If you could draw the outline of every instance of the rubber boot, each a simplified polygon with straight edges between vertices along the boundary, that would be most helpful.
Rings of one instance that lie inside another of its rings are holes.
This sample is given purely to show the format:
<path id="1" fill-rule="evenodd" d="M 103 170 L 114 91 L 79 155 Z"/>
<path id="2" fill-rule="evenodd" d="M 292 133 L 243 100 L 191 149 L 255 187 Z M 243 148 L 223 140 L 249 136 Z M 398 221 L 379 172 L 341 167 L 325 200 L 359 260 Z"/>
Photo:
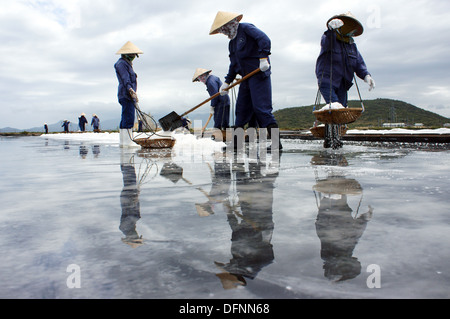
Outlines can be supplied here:
<path id="1" fill-rule="evenodd" d="M 272 129 L 278 129 L 278 134 L 274 137 L 278 139 L 278 150 L 282 150 L 283 149 L 282 145 L 281 140 L 279 129 L 279 128 L 278 124 L 274 123 L 275 124 L 270 124 L 267 126 L 267 130 L 268 138 L 272 140 L 272 143 L 270 144 L 273 144 L 272 135 Z M 272 150 L 272 145 L 268 147 L 268 150 Z"/>
<path id="2" fill-rule="evenodd" d="M 241 146 L 241 145 L 245 147 L 245 131 L 243 127 L 241 127 L 233 126 L 233 141 L 234 151 L 237 151 L 238 149 L 238 145 Z M 236 129 L 240 129 L 243 131 L 239 131 L 243 134 L 236 134 L 235 130 L 238 130 Z M 238 140 L 239 138 L 239 142 Z"/>
<path id="3" fill-rule="evenodd" d="M 336 149 L 341 148 L 342 148 L 344 144 L 343 143 L 341 139 L 340 132 L 340 125 L 333 125 L 333 133 L 334 143 L 336 147 Z"/>
<path id="4" fill-rule="evenodd" d="M 119 146 L 122 147 L 140 147 L 140 145 L 136 144 L 132 139 L 132 133 L 133 135 L 132 129 L 120 129 L 119 132 L 120 136 Z"/>
<path id="5" fill-rule="evenodd" d="M 325 124 L 324 133 L 324 140 L 323 147 L 326 148 L 331 148 L 332 144 L 332 129 L 331 124 Z"/>

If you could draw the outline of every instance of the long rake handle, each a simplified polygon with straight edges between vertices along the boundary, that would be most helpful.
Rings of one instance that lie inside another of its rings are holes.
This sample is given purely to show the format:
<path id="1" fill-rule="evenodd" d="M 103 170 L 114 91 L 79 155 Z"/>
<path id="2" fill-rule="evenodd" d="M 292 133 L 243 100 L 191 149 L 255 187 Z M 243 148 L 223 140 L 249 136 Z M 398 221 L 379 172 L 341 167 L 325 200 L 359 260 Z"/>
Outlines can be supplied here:
<path id="1" fill-rule="evenodd" d="M 217 93 L 211 96 L 207 99 L 189 110 L 180 115 L 180 117 L 182 117 L 195 110 L 206 103 L 219 96 L 221 92 L 217 92 Z M 226 89 L 224 90 L 229 90 L 235 86 L 239 84 L 243 81 L 249 78 L 260 71 L 261 71 L 260 68 L 258 68 L 253 71 L 232 84 Z"/>
<path id="2" fill-rule="evenodd" d="M 212 114 L 211 113 L 206 123 L 202 129 L 202 136 L 204 132 L 212 117 L 214 115 Z"/>

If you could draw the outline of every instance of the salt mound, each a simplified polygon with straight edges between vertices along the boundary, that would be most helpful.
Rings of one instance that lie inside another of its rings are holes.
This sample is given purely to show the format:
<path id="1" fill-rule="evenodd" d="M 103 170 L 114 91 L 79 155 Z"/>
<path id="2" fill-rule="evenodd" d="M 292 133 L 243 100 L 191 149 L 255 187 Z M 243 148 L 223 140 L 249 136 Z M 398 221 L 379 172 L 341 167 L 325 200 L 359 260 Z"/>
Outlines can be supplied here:
<path id="1" fill-rule="evenodd" d="M 332 102 L 330 107 L 330 104 L 326 104 L 325 106 L 320 109 L 320 111 L 328 110 L 333 109 L 341 109 L 345 107 L 340 103 L 338 102 Z"/>

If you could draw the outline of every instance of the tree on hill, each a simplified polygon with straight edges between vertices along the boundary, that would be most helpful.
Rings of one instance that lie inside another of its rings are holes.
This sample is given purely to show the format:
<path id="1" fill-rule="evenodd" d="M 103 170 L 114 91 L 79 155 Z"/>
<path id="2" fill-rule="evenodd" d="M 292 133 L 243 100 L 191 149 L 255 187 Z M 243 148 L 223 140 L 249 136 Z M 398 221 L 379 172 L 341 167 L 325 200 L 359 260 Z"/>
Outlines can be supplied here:
<path id="1" fill-rule="evenodd" d="M 365 109 L 361 116 L 356 122 L 349 124 L 349 128 L 362 127 L 381 127 L 383 123 L 404 123 L 408 126 L 414 126 L 415 123 L 422 123 L 428 127 L 441 127 L 445 123 L 450 122 L 449 118 L 441 116 L 437 114 L 417 107 L 408 103 L 402 101 L 389 99 L 376 99 L 363 101 Z M 315 119 L 313 112 L 314 105 L 309 106 L 293 107 L 281 109 L 274 112 L 274 115 L 281 129 L 290 129 L 294 130 L 301 129 L 308 129 L 313 126 Z M 359 100 L 348 101 L 349 107 L 356 108 L 360 108 L 361 104 Z M 315 108 L 320 110 L 323 104 Z"/>

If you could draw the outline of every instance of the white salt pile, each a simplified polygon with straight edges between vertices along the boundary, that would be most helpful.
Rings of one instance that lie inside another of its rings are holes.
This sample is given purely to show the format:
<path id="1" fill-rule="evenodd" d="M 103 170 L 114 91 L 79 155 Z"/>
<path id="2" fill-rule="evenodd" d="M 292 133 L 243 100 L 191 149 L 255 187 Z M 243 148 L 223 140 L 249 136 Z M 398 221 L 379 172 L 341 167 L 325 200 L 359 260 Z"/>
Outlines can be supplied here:
<path id="1" fill-rule="evenodd" d="M 341 109 L 345 107 L 340 103 L 338 102 L 332 102 L 330 106 L 330 104 L 326 104 L 325 106 L 320 109 L 320 111 L 334 109 Z"/>
<path id="2" fill-rule="evenodd" d="M 174 138 L 176 142 L 173 150 L 179 151 L 181 148 L 185 151 L 192 150 L 203 153 L 221 151 L 226 144 L 222 142 L 217 142 L 209 138 L 201 138 L 198 136 L 191 134 L 177 131 L 173 132 L 168 132 L 160 131 L 156 134 L 151 136 L 141 133 L 133 133 L 134 138 L 144 138 L 149 137 L 153 139 L 160 138 Z M 119 133 L 113 133 L 103 132 L 101 133 L 85 132 L 83 133 L 67 133 L 45 134 L 41 135 L 42 138 L 69 141 L 74 141 L 90 143 L 117 145 L 118 147 L 119 141 Z"/>

